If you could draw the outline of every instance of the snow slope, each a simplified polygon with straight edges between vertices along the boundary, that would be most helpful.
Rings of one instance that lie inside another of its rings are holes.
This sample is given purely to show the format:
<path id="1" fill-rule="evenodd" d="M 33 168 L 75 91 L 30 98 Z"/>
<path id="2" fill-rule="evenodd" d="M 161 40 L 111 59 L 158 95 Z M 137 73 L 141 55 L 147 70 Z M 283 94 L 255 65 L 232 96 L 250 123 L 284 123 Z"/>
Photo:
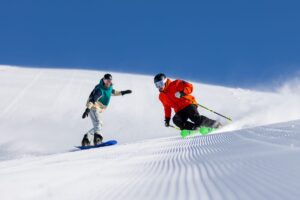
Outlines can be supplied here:
<path id="1" fill-rule="evenodd" d="M 0 182 L 1 188 L 0 199 L 13 200 L 41 199 L 45 200 L 52 199 L 92 200 L 107 199 L 128 199 L 132 200 L 149 199 L 183 199 L 242 200 L 265 199 L 280 200 L 284 199 L 295 200 L 299 199 L 300 191 L 300 171 L 299 167 L 300 161 L 300 120 L 281 124 L 210 135 L 203 137 L 199 136 L 185 139 L 174 137 L 155 139 L 124 145 L 118 145 L 111 147 L 53 155 L 0 162 Z"/>
<path id="2" fill-rule="evenodd" d="M 80 119 L 85 107 L 86 100 L 90 92 L 105 72 L 80 70 L 46 69 L 35 69 L 6 66 L 0 66 L 0 160 L 9 159 L 22 156 L 49 154 L 68 151 L 72 146 L 79 144 L 84 133 L 91 128 L 91 119 Z M 103 114 L 104 129 L 103 134 L 106 139 L 117 139 L 121 144 L 153 138 L 173 136 L 178 134 L 176 130 L 168 129 L 163 126 L 164 115 L 162 106 L 158 100 L 158 92 L 153 84 L 153 77 L 138 75 L 113 73 L 115 89 L 132 89 L 134 94 L 121 97 L 113 97 L 109 108 Z M 300 89 L 287 84 L 275 93 L 260 92 L 194 83 L 195 85 L 194 93 L 200 103 L 234 119 L 233 123 L 224 130 L 231 130 L 292 120 L 300 118 Z M 200 108 L 201 113 L 209 117 L 220 120 L 224 123 L 223 119 Z"/>
<path id="3" fill-rule="evenodd" d="M 87 96 L 105 72 L 95 71 L 52 69 L 36 69 L 0 66 L 0 199 L 108 199 L 244 199 L 298 199 L 300 193 L 299 172 L 300 120 L 300 97 L 299 82 L 296 78 L 272 93 L 222 87 L 195 83 L 195 95 L 200 103 L 234 119 L 234 122 L 217 133 L 206 136 L 197 136 L 184 139 L 178 136 L 178 131 L 163 126 L 163 109 L 157 98 L 158 93 L 153 85 L 152 77 L 128 74 L 113 73 L 115 89 L 132 89 L 134 94 L 122 97 L 114 97 L 109 108 L 103 115 L 104 127 L 103 134 L 106 139 L 116 139 L 121 143 L 115 146 L 85 151 L 74 151 L 73 146 L 79 144 L 84 133 L 91 128 L 91 120 L 81 118 Z M 218 118 L 207 111 L 200 109 L 201 113 L 212 118 Z"/>

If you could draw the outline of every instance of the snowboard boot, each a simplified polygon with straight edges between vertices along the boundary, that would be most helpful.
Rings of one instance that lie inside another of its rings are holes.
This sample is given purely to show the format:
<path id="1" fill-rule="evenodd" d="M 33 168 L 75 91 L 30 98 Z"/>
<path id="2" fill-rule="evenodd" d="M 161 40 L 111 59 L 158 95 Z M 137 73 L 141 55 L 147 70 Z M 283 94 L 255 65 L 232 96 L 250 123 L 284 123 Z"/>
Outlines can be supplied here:
<path id="1" fill-rule="evenodd" d="M 95 146 L 101 144 L 103 140 L 103 139 L 102 135 L 98 134 L 99 133 L 94 133 L 94 140 L 93 141 Z"/>
<path id="2" fill-rule="evenodd" d="M 85 134 L 83 138 L 81 143 L 83 147 L 84 146 L 90 146 L 90 142 L 87 134 Z"/>

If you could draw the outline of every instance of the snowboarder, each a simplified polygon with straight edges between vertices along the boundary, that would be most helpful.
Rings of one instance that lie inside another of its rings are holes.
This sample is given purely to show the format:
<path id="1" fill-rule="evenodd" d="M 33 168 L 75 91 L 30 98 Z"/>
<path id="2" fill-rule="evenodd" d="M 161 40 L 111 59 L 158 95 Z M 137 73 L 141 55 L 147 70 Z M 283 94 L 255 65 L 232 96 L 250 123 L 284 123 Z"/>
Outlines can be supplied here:
<path id="1" fill-rule="evenodd" d="M 103 138 L 101 134 L 102 124 L 100 120 L 100 113 L 101 113 L 106 109 L 109 104 L 111 96 L 111 95 L 116 96 L 118 96 L 132 93 L 132 91 L 130 90 L 121 91 L 117 91 L 113 89 L 112 79 L 112 75 L 110 74 L 105 74 L 98 85 L 96 85 L 89 96 L 86 106 L 87 107 L 82 116 L 83 119 L 89 116 L 90 116 L 91 119 L 93 124 L 93 128 L 85 134 L 82 140 L 82 146 L 89 146 L 90 142 L 89 137 L 94 136 L 93 141 L 94 145 L 96 145 L 102 143 Z"/>
<path id="2" fill-rule="evenodd" d="M 173 123 L 177 126 L 182 130 L 198 130 L 202 126 L 210 127 L 214 128 L 218 128 L 222 125 L 218 121 L 210 119 L 202 115 L 200 115 L 197 109 L 197 103 L 194 96 L 190 95 L 193 91 L 193 85 L 183 80 L 178 80 L 172 81 L 166 77 L 166 75 L 162 73 L 158 73 L 154 78 L 154 82 L 160 93 L 159 98 L 163 105 L 165 114 L 165 126 L 168 127 L 170 126 L 170 122 L 172 109 L 174 109 L 175 113 L 176 113 L 173 118 Z"/>

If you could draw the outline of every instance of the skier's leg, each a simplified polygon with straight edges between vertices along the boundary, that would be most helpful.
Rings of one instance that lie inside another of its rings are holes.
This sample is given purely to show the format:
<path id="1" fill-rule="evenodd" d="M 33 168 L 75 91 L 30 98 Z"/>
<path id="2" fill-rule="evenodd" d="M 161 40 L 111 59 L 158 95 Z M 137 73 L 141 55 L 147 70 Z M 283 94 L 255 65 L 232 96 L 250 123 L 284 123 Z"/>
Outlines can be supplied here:
<path id="1" fill-rule="evenodd" d="M 219 123 L 215 120 L 210 119 L 205 116 L 202 115 L 201 118 L 201 122 L 200 126 L 213 127 L 214 127 L 215 124 L 217 123 Z"/>
<path id="2" fill-rule="evenodd" d="M 218 122 L 214 120 L 207 118 L 206 116 L 200 115 L 197 109 L 197 106 L 195 105 L 189 105 L 191 106 L 187 107 L 188 116 L 191 121 L 195 123 L 195 125 L 194 129 L 195 129 L 201 126 L 212 127 L 214 127 Z"/>
<path id="3" fill-rule="evenodd" d="M 194 128 L 194 130 L 198 128 L 199 127 L 200 127 L 202 120 L 202 119 L 197 109 L 197 106 L 195 105 L 191 105 L 187 107 L 186 110 L 188 117 L 194 124 L 193 130 Z"/>
<path id="4" fill-rule="evenodd" d="M 182 130 L 184 129 L 188 130 L 192 130 L 194 126 L 194 124 L 188 121 L 187 122 L 188 118 L 188 117 L 186 113 L 185 109 L 182 110 L 175 114 L 175 116 L 173 118 L 173 123 L 177 126 Z"/>

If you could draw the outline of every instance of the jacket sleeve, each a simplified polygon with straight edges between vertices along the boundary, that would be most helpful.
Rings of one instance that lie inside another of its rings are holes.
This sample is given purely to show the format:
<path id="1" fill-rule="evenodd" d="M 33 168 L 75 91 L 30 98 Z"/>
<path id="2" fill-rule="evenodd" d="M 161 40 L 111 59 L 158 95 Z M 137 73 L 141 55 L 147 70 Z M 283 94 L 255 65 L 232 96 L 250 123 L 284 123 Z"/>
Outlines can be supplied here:
<path id="1" fill-rule="evenodd" d="M 171 113 L 172 111 L 170 106 L 165 102 L 163 97 L 160 95 L 159 98 L 163 105 L 165 114 L 165 118 L 171 118 Z"/>
<path id="2" fill-rule="evenodd" d="M 101 99 L 102 94 L 101 90 L 100 90 L 95 87 L 94 89 L 89 96 L 88 100 L 87 101 L 86 107 L 90 109 L 91 109 L 98 100 L 100 97 Z"/>
<path id="3" fill-rule="evenodd" d="M 96 88 L 91 92 L 91 93 L 89 97 L 89 102 L 90 102 L 94 103 L 98 101 L 99 98 L 101 98 L 102 94 L 101 90 Z"/>
<path id="4" fill-rule="evenodd" d="M 114 89 L 112 91 L 112 95 L 115 96 L 121 96 L 122 95 L 121 91 L 118 91 Z"/>
<path id="5" fill-rule="evenodd" d="M 193 86 L 192 84 L 182 80 L 181 81 L 180 80 L 177 88 L 179 92 L 184 92 L 184 94 L 188 95 L 192 93 L 193 91 Z"/>

